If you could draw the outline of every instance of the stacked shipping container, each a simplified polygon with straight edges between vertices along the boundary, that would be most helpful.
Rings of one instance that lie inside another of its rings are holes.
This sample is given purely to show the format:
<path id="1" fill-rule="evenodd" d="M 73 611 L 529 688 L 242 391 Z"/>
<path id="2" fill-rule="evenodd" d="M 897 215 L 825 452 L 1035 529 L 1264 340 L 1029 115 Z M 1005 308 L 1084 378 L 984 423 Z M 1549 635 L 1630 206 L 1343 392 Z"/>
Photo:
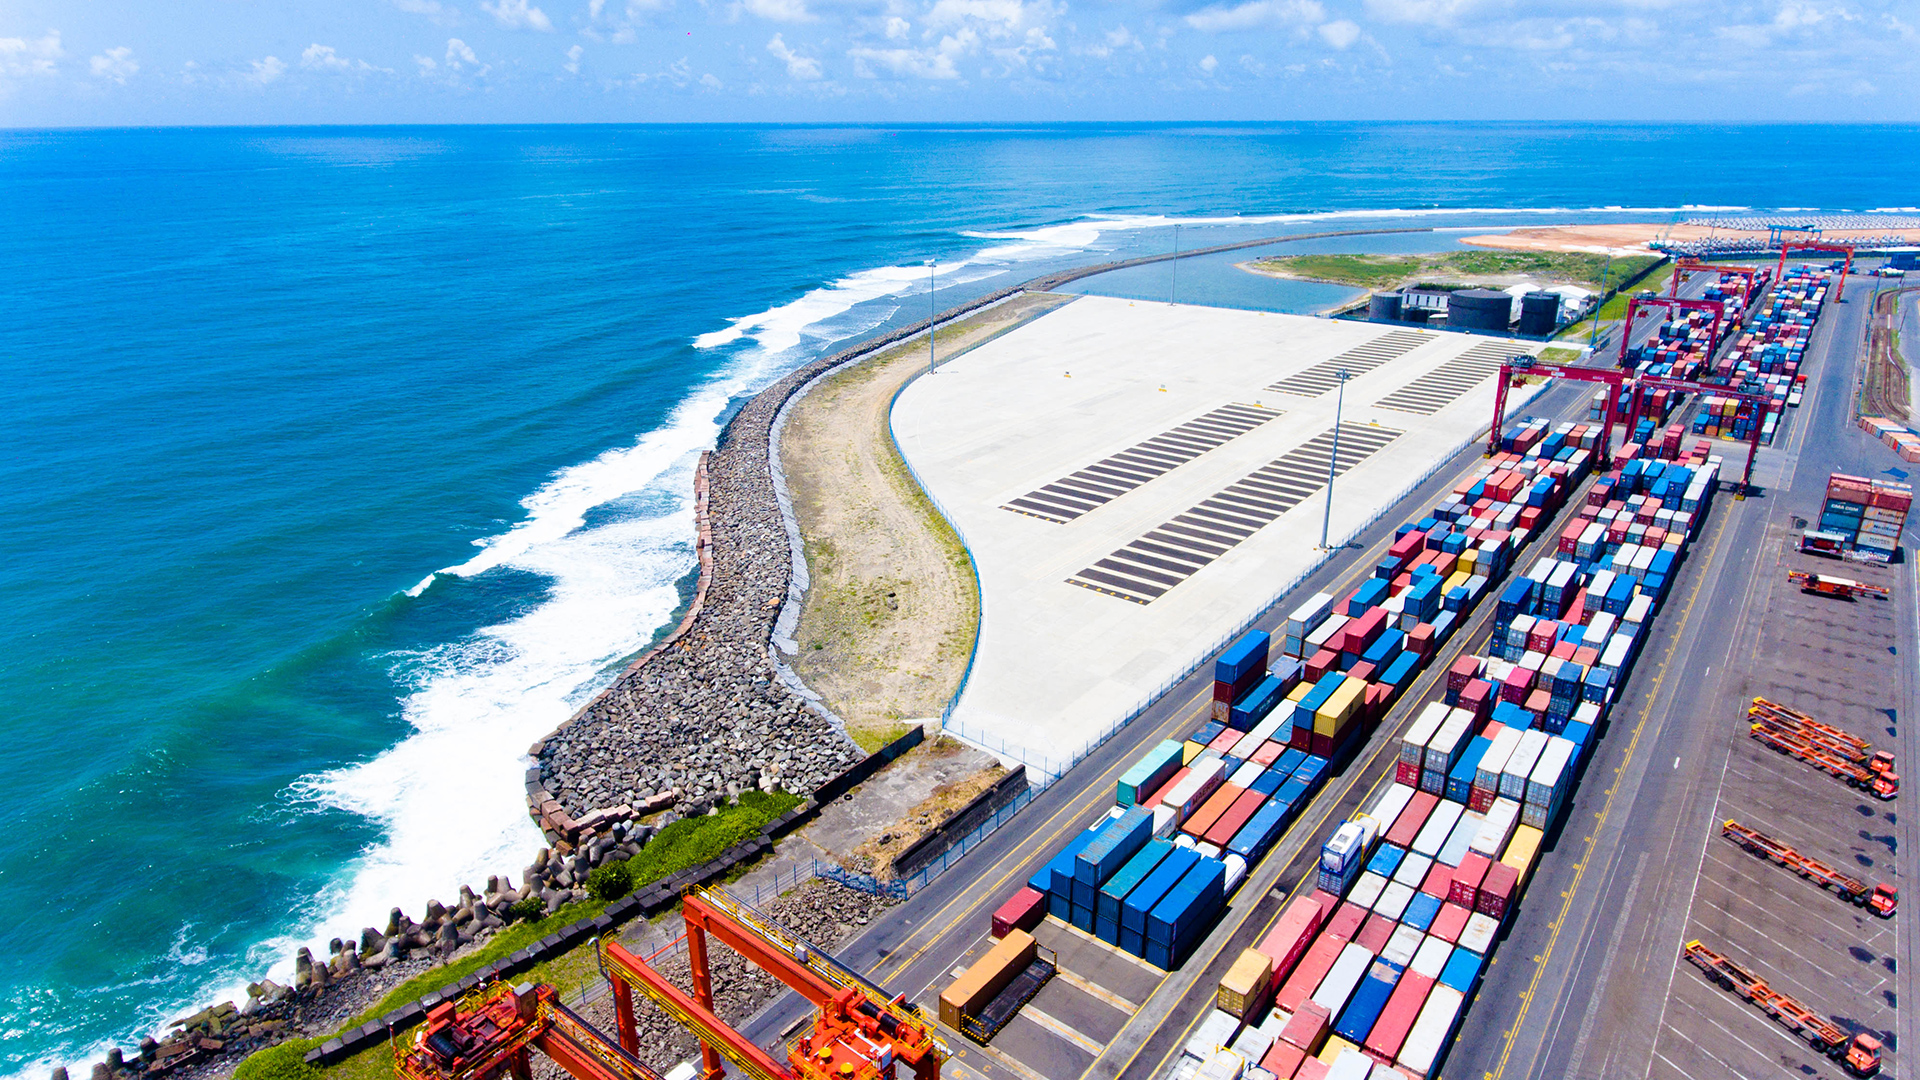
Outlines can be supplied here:
<path id="1" fill-rule="evenodd" d="M 1910 485 L 1836 473 L 1830 476 L 1817 531 L 1841 537 L 1845 549 L 1865 560 L 1887 562 L 1898 548 L 1912 500 L 1912 489 Z"/>
<path id="2" fill-rule="evenodd" d="M 1390 783 L 1325 841 L 1313 893 L 1293 899 L 1270 934 L 1234 966 L 1239 980 L 1221 999 L 1222 1014 L 1243 1024 L 1213 1023 L 1256 1069 L 1245 1076 L 1321 1077 L 1342 1066 L 1355 1076 L 1431 1076 L 1459 1025 L 1505 923 L 1535 867 L 1545 838 L 1565 807 L 1684 552 L 1710 507 L 1718 463 L 1710 460 L 1691 468 L 1638 457 L 1595 483 L 1578 519 L 1561 532 L 1561 551 L 1539 560 L 1500 591 L 1488 656 L 1464 656 L 1449 668 L 1441 695 L 1413 719 L 1402 736 Z M 1265 1045 L 1257 1060 L 1246 1051 Z"/>

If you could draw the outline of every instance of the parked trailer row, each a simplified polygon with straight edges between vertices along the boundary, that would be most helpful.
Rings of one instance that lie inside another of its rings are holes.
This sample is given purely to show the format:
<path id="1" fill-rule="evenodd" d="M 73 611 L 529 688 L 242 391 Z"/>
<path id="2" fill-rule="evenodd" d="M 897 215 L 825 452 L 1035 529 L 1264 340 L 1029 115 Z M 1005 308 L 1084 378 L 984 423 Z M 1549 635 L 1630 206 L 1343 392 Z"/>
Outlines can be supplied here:
<path id="1" fill-rule="evenodd" d="M 1695 939 L 1682 946 L 1682 957 L 1722 988 L 1747 1000 L 1817 1051 L 1840 1063 L 1854 1076 L 1869 1077 L 1879 1072 L 1881 1043 L 1871 1035 L 1860 1033 L 1851 1038 L 1835 1024 L 1790 996 L 1772 989 L 1765 979 Z"/>
<path id="2" fill-rule="evenodd" d="M 1264 1077 L 1432 1076 L 1442 1063 L 1493 951 L 1541 857 L 1544 838 L 1564 811 L 1687 548 L 1710 508 L 1719 463 L 1712 459 L 1673 463 L 1633 459 L 1641 464 L 1612 471 L 1581 511 L 1592 519 L 1571 541 L 1575 550 L 1540 559 L 1501 590 L 1488 655 L 1463 657 L 1449 668 L 1440 699 L 1428 703 L 1403 733 L 1390 783 L 1324 842 L 1313 893 L 1290 900 L 1272 931 L 1235 963 L 1218 989 L 1217 1008 L 1190 1043 L 1181 1075 Z M 1593 524 L 1603 527 L 1581 546 Z"/>
<path id="3" fill-rule="evenodd" d="M 1795 849 L 1733 819 L 1723 822 L 1722 835 L 1741 848 L 1791 871 L 1825 889 L 1831 890 L 1857 906 L 1867 908 L 1880 918 L 1891 918 L 1897 908 L 1897 892 L 1891 885 L 1881 884 L 1870 887 L 1866 883 L 1821 862 L 1799 854 Z"/>

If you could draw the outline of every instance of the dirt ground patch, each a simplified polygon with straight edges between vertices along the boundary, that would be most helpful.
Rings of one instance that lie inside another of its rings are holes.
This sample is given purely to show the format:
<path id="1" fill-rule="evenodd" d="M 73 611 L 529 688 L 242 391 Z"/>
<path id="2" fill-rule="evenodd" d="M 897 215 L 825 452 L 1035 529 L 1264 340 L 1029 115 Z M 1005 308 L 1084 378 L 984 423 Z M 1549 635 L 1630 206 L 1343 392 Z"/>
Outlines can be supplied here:
<path id="1" fill-rule="evenodd" d="M 905 721 L 939 716 L 958 685 L 974 643 L 980 605 L 970 560 L 962 544 L 914 482 L 891 439 L 887 419 L 895 391 L 928 363 L 925 341 L 898 344 L 822 381 L 791 409 L 781 441 L 781 457 L 804 542 L 810 582 L 797 631 L 794 670 L 846 723 L 855 741 L 870 752 L 905 730 Z M 1022 294 L 937 332 L 935 354 L 943 361 L 1073 299 L 1054 294 Z"/>
<path id="2" fill-rule="evenodd" d="M 1767 231 L 1739 230 L 1696 225 L 1652 223 L 1638 224 L 1621 223 L 1519 228 L 1509 233 L 1467 237 L 1461 243 L 1482 247 L 1524 251 L 1558 251 L 1627 254 L 1646 254 L 1648 243 L 1663 238 L 1675 242 L 1715 239 L 1755 238 L 1765 241 Z M 1879 237 L 1886 230 L 1829 230 L 1820 238 L 1830 241 L 1865 240 Z M 1909 241 L 1919 238 L 1910 231 L 1906 235 Z"/>

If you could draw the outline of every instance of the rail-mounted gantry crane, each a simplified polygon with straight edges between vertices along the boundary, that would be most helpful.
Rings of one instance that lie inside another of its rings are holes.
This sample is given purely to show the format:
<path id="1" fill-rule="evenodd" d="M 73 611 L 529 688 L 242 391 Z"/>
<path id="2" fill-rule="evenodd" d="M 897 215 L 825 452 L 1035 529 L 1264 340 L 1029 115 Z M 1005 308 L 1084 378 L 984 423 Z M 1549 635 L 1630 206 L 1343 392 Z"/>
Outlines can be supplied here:
<path id="1" fill-rule="evenodd" d="M 721 890 L 703 890 L 682 899 L 692 991 L 688 994 L 653 966 L 679 943 L 643 959 L 615 942 L 598 945 L 600 963 L 613 991 L 616 1034 L 610 1037 L 564 1006 L 551 986 L 490 984 L 433 1010 L 411 1041 L 396 1050 L 402 1080 L 493 1080 L 505 1072 L 517 1080 L 530 1080 L 530 1054 L 542 1052 L 578 1080 L 660 1080 L 640 1059 L 633 999 L 637 991 L 695 1034 L 702 1044 L 702 1080 L 718 1080 L 726 1074 L 722 1058 L 754 1080 L 896 1080 L 902 1066 L 914 1080 L 938 1080 L 947 1051 L 919 1009 L 893 996 Z M 813 1026 L 787 1043 L 784 1062 L 743 1036 L 714 1012 L 707 939 L 717 939 L 800 994 L 818 1009 Z"/>

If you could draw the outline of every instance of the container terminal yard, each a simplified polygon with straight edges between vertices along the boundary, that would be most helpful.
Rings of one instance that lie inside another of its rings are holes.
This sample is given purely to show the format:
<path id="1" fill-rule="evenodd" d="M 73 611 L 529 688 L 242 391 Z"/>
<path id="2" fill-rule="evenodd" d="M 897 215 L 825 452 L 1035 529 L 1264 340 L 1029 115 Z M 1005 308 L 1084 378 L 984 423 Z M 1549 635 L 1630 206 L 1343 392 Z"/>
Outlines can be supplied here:
<path id="1" fill-rule="evenodd" d="M 1056 776 L 1015 817 L 827 960 L 719 896 L 688 906 L 689 940 L 712 932 L 795 989 L 734 1032 L 712 1024 L 634 957 L 610 954 L 618 1001 L 645 993 L 707 1039 L 703 1072 L 761 1076 L 1220 1077 L 1898 1076 L 1912 1021 L 1898 1008 L 1912 940 L 1902 929 L 1899 797 L 1904 717 L 1914 708 L 1915 590 L 1903 536 L 1912 493 L 1890 444 L 1855 420 L 1855 389 L 1876 278 L 1851 277 L 1822 257 L 1743 274 L 1701 267 L 1644 323 L 1628 319 L 1618 350 L 1567 370 L 1510 343 L 1352 323 L 1335 333 L 1239 326 L 1240 345 L 1160 377 L 1147 366 L 1071 394 L 1027 384 L 1041 352 L 1098 356 L 1106 333 L 1150 342 L 1124 302 L 1079 300 L 918 383 L 894 420 L 907 459 L 977 549 L 985 595 L 981 654 L 1002 746 Z M 1180 656 L 1158 634 L 1231 640 L 1102 740 L 1080 732 Z M 1329 469 L 1356 488 L 1339 529 L 1359 532 L 1324 561 L 1309 552 Z M 1076 618 L 1104 638 L 1079 678 L 1065 625 L 1043 611 L 1054 593 L 1089 606 Z M 1511 411 L 1486 442 L 1451 448 L 1490 417 L 1497 397 Z M 1328 389 L 1356 408 L 1334 451 Z M 1023 734 L 1009 705 L 1024 693 L 1047 702 Z M 1206 315 L 1179 309 L 1176 339 L 1201 340 Z M 596 1076 L 590 1037 L 561 1052 Z M 1347 389 L 1325 369 L 1366 364 Z M 1223 401 L 1173 398 L 1206 382 Z"/>

